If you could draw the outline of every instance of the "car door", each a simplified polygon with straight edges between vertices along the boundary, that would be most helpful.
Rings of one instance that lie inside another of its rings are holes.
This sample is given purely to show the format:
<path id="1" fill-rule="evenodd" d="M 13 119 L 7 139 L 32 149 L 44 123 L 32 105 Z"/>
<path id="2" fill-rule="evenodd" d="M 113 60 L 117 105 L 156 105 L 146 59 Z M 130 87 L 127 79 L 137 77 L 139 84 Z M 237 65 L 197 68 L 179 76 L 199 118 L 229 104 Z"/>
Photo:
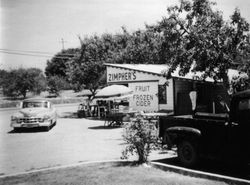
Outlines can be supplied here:
<path id="1" fill-rule="evenodd" d="M 229 138 L 229 145 L 231 149 L 230 151 L 233 155 L 238 156 L 243 159 L 244 158 L 250 155 L 250 98 L 243 98 L 238 100 L 235 104 L 234 111 L 234 115 L 233 115 L 230 123 Z"/>

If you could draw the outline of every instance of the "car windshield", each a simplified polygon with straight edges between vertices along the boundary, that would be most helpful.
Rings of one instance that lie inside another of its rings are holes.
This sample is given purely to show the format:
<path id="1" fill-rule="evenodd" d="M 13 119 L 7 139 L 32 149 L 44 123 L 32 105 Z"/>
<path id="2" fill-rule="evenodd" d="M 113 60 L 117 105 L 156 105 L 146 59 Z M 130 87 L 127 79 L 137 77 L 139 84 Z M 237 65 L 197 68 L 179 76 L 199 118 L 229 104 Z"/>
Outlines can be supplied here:
<path id="1" fill-rule="evenodd" d="M 23 108 L 48 108 L 48 102 L 23 102 Z"/>

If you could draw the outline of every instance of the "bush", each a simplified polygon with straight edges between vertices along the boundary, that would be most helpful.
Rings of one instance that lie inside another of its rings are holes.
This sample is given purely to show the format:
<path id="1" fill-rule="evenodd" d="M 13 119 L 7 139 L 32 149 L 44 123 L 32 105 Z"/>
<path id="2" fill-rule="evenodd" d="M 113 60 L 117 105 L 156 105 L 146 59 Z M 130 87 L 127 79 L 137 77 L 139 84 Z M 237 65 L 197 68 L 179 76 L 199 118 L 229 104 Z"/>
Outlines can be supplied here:
<path id="1" fill-rule="evenodd" d="M 129 123 L 125 125 L 124 132 L 122 136 L 124 140 L 127 144 L 126 148 L 122 152 L 122 159 L 127 159 L 129 155 L 133 155 L 136 154 L 138 155 L 138 159 L 137 163 L 140 164 L 149 162 L 148 161 L 148 157 L 151 151 L 154 150 L 158 148 L 158 139 L 156 126 L 149 122 L 145 122 L 142 117 L 138 116 L 135 121 Z"/>

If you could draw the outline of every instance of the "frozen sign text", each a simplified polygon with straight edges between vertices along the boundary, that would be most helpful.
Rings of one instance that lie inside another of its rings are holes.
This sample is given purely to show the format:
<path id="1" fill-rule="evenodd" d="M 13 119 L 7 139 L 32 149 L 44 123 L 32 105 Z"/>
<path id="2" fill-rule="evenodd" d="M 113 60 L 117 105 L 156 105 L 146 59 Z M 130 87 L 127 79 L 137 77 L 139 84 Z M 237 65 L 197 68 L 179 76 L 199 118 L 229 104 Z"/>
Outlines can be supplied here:
<path id="1" fill-rule="evenodd" d="M 153 100 L 154 99 L 152 94 L 150 94 L 150 87 L 149 85 L 147 86 L 135 86 L 135 94 L 133 96 L 133 101 L 135 101 L 136 106 L 141 106 L 146 107 L 151 106 L 151 103 Z"/>

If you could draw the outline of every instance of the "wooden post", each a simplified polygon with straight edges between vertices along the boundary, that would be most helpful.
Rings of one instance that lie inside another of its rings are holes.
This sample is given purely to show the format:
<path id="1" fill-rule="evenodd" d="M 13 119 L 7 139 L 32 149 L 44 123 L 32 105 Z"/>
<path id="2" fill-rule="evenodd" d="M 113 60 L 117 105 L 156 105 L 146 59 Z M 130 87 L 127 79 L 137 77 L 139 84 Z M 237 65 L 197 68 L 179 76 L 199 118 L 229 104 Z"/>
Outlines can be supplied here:
<path id="1" fill-rule="evenodd" d="M 212 102 L 213 108 L 213 114 L 215 114 L 215 102 L 214 101 Z"/>

